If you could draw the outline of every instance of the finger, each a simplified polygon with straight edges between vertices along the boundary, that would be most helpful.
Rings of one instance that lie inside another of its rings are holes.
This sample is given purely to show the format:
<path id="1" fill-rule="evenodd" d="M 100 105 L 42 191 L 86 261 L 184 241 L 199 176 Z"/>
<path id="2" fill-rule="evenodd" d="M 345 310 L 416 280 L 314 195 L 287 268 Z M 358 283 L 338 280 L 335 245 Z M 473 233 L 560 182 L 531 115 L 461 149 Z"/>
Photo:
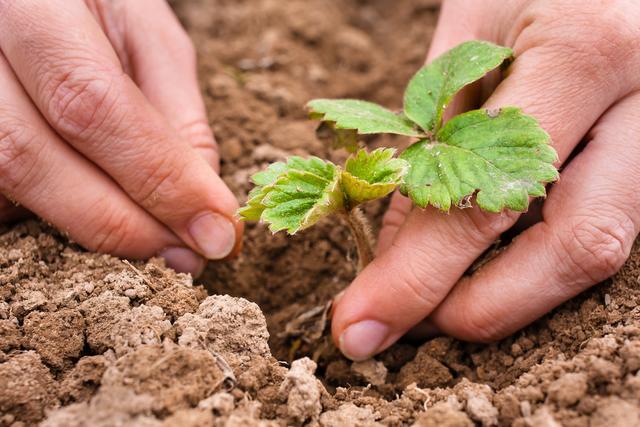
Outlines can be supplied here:
<path id="1" fill-rule="evenodd" d="M 414 210 L 387 251 L 359 275 L 336 306 L 332 327 L 334 338 L 345 354 L 354 358 L 365 358 L 384 349 L 430 313 L 443 299 L 473 261 L 503 232 L 516 222 L 518 215 L 493 215 L 480 213 L 477 208 L 454 211 L 447 217 L 432 209 L 423 212 Z M 527 113 L 534 115 L 551 135 L 559 155 L 561 164 L 590 128 L 632 82 L 622 79 L 626 65 L 621 68 L 620 78 L 612 78 L 609 70 L 602 70 L 602 64 L 593 66 L 593 58 L 586 56 L 585 49 L 568 52 L 543 46 L 539 47 L 531 46 L 516 57 L 508 75 L 487 103 L 490 108 L 517 104 Z M 598 48 L 605 51 L 607 47 L 601 44 Z"/>
<path id="2" fill-rule="evenodd" d="M 633 184 L 640 181 L 640 93 L 619 103 L 605 115 L 591 133 L 589 145 L 568 166 L 551 192 L 543 210 L 544 221 L 527 230 L 512 243 L 506 251 L 471 277 L 461 281 L 431 316 L 431 323 L 444 332 L 463 339 L 478 341 L 489 341 L 501 338 L 530 323 L 561 303 L 614 274 L 628 257 L 634 240 L 640 230 L 640 196 Z"/>
<path id="3" fill-rule="evenodd" d="M 395 192 L 392 197 L 388 208 L 383 218 L 382 225 L 378 238 L 376 252 L 377 256 L 381 254 L 391 247 L 393 241 L 397 233 L 406 220 L 407 215 L 411 212 L 412 206 L 411 200 L 403 196 L 399 192 Z"/>
<path id="4" fill-rule="evenodd" d="M 59 133 L 79 151 L 94 162 L 118 183 L 132 199 L 171 229 L 189 246 L 209 259 L 220 259 L 229 255 L 238 242 L 236 227 L 241 227 L 235 217 L 237 201 L 212 168 L 186 141 L 182 141 L 122 70 L 113 49 L 86 7 L 78 1 L 53 0 L 46 3 L 30 1 L 0 3 L 0 46 L 24 86 L 43 114 Z"/>
<path id="5" fill-rule="evenodd" d="M 171 264 L 182 271 L 197 273 L 205 262 L 199 257 L 185 252 L 179 239 L 165 227 L 128 198 L 114 182 L 60 139 L 43 120 L 16 79 L 4 58 L 0 55 L 0 169 L 0 191 L 65 232 L 86 248 L 131 258 L 147 258 L 167 250 L 175 258 L 177 252 L 181 254 L 180 265 Z"/>
<path id="6" fill-rule="evenodd" d="M 438 305 L 472 262 L 503 232 L 513 224 L 516 214 L 509 212 L 493 215 L 477 210 L 454 210 L 448 215 L 437 212 L 431 207 L 424 211 L 414 210 L 408 216 L 389 249 L 382 253 L 366 268 L 357 277 L 336 305 L 332 321 L 332 330 L 338 344 L 345 355 L 355 360 L 365 359 L 391 345 L 412 326 L 421 320 Z"/>
<path id="7" fill-rule="evenodd" d="M 30 212 L 22 207 L 18 206 L 14 203 L 9 200 L 4 196 L 0 195 L 0 223 L 10 223 L 21 220 L 27 218 L 30 214 Z"/>
<path id="8" fill-rule="evenodd" d="M 100 1 L 92 1 L 88 3 L 114 46 L 122 46 L 120 56 L 126 63 L 133 79 L 149 101 L 168 121 L 170 125 L 204 157 L 215 170 L 219 171 L 219 159 L 216 145 L 207 118 L 204 104 L 198 84 L 195 51 L 191 40 L 183 29 L 165 0 L 139 0 L 134 2 L 128 1 L 112 1 L 105 5 Z"/>
<path id="9" fill-rule="evenodd" d="M 478 21 L 473 18 L 477 12 L 474 5 L 462 7 L 459 0 L 447 0 L 442 4 L 435 32 L 431 41 L 426 61 L 427 64 L 450 49 L 466 41 L 476 39 L 479 28 Z M 407 216 L 411 211 L 412 204 L 408 198 L 397 193 L 393 195 L 388 209 L 385 213 L 377 244 L 377 254 L 381 254 L 390 247 L 397 232 L 405 221 Z M 469 109 L 476 103 L 480 93 L 479 86 L 475 85 L 464 90 L 465 91 L 454 99 L 447 109 L 447 118 Z"/>
<path id="10" fill-rule="evenodd" d="M 426 63 L 430 63 L 436 58 L 456 46 L 466 41 L 478 39 L 482 28 L 482 16 L 484 9 L 476 2 L 470 2 L 462 0 L 446 0 L 442 5 L 436 29 L 429 48 Z M 466 87 L 455 96 L 445 112 L 445 120 L 470 109 L 477 108 L 482 99 L 487 98 L 489 93 L 496 87 L 499 75 L 493 74 L 481 81 Z M 377 252 L 381 253 L 390 246 L 396 233 L 410 211 L 411 204 L 409 200 L 397 194 L 392 198 L 389 208 L 385 215 L 379 236 Z"/>

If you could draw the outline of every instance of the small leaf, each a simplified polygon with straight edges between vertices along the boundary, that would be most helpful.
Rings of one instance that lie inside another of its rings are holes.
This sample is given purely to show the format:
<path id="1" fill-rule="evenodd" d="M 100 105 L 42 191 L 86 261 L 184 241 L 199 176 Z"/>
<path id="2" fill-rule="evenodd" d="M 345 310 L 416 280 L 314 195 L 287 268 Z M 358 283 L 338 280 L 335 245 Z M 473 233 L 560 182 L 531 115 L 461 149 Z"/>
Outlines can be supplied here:
<path id="1" fill-rule="evenodd" d="M 360 134 L 367 134 L 388 133 L 416 137 L 421 136 L 420 132 L 415 130 L 413 123 L 401 114 L 397 114 L 376 104 L 364 101 L 344 99 L 340 100 L 317 99 L 308 103 L 312 118 L 335 123 L 335 129 L 354 129 Z"/>
<path id="2" fill-rule="evenodd" d="M 382 148 L 369 153 L 364 150 L 360 150 L 346 161 L 345 169 L 342 173 L 342 185 L 346 197 L 351 207 L 355 205 L 386 196 L 393 191 L 402 181 L 408 167 L 407 162 L 401 159 L 393 158 L 396 149 Z"/>
<path id="3" fill-rule="evenodd" d="M 340 170 L 333 164 L 322 160 L 316 157 L 305 159 L 298 157 L 291 157 L 286 164 L 282 163 L 275 163 L 266 170 L 256 174 L 251 178 L 258 186 L 251 191 L 247 205 L 238 211 L 242 220 L 261 220 L 270 224 L 269 228 L 274 233 L 281 230 L 287 230 L 291 235 L 312 225 L 322 217 L 341 209 L 343 205 L 343 194 L 339 184 L 340 176 Z"/>
<path id="4" fill-rule="evenodd" d="M 287 165 L 282 162 L 272 163 L 266 170 L 257 173 L 252 176 L 251 180 L 257 187 L 251 190 L 248 196 L 247 204 L 238 210 L 238 214 L 242 220 L 248 220 L 255 221 L 259 220 L 264 210 L 262 202 L 267 193 L 270 191 L 279 176 L 287 171 Z"/>
<path id="5" fill-rule="evenodd" d="M 406 116 L 426 131 L 435 133 L 441 127 L 443 112 L 455 94 L 465 86 L 481 78 L 490 71 L 499 66 L 512 55 L 512 50 L 486 42 L 476 41 L 470 41 L 461 44 L 437 58 L 430 64 L 422 68 L 411 80 L 404 95 L 404 109 Z"/>
<path id="6" fill-rule="evenodd" d="M 549 136 L 532 117 L 524 115 L 518 108 L 509 107 L 498 111 L 476 110 L 458 116 L 448 122 L 438 133 L 436 143 L 424 140 L 414 144 L 402 153 L 401 158 L 409 162 L 409 170 L 400 191 L 412 199 L 417 206 L 424 207 L 430 204 L 446 212 L 453 203 L 463 208 L 469 205 L 469 197 L 477 191 L 476 201 L 482 209 L 492 212 L 498 212 L 505 208 L 524 212 L 528 207 L 528 197 L 545 196 L 545 184 L 557 179 L 558 173 L 553 163 L 557 158 L 556 152 L 549 144 Z"/>
<path id="7" fill-rule="evenodd" d="M 351 153 L 357 152 L 358 146 L 358 140 L 357 131 L 353 129 L 336 129 L 334 122 L 322 122 L 316 131 L 316 135 L 319 140 L 330 142 L 332 149 L 336 150 L 342 148 Z"/>

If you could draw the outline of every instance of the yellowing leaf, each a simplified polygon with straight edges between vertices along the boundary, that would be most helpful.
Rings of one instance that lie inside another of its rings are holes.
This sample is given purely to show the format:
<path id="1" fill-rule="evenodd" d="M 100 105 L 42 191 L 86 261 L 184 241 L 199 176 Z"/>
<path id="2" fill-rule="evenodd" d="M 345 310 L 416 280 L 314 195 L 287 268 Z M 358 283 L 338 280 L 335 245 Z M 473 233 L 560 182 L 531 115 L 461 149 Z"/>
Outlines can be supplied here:
<path id="1" fill-rule="evenodd" d="M 364 150 L 360 150 L 346 161 L 345 169 L 342 173 L 342 185 L 347 200 L 351 207 L 355 205 L 386 196 L 393 191 L 401 183 L 409 165 L 402 159 L 393 158 L 396 149 L 382 148 L 369 153 Z"/>

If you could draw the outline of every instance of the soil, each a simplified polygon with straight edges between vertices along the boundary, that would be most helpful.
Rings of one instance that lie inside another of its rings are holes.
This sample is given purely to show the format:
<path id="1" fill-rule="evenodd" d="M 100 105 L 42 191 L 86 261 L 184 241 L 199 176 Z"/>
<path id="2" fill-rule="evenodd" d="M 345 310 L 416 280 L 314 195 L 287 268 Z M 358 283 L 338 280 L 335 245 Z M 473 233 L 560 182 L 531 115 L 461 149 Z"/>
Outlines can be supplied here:
<path id="1" fill-rule="evenodd" d="M 314 321 L 291 323 L 305 313 L 325 314 L 326 303 L 355 276 L 354 248 L 344 224 L 326 223 L 297 236 L 272 235 L 261 225 L 248 225 L 242 254 L 232 262 L 213 264 L 195 284 L 190 277 L 166 269 L 160 260 L 133 264 L 105 255 L 87 253 L 44 224 L 30 221 L 0 231 L 0 426 L 113 426 L 403 426 L 638 426 L 640 417 L 640 245 L 636 245 L 630 259 L 615 277 L 574 299 L 517 334 L 493 345 L 475 345 L 440 336 L 425 343 L 400 342 L 372 361 L 354 364 L 342 358 Z M 201 83 L 223 159 L 221 175 L 241 200 L 248 191 L 248 176 L 266 164 L 290 154 L 317 155 L 338 160 L 345 154 L 331 151 L 315 137 L 314 124 L 306 120 L 303 105 L 313 97 L 356 97 L 399 108 L 403 85 L 422 62 L 437 18 L 437 0 L 288 0 L 187 0 L 171 2 L 199 48 Z M 377 224 L 385 206 L 383 202 L 368 206 L 366 214 Z M 370 139 L 372 145 L 403 144 L 402 139 Z"/>

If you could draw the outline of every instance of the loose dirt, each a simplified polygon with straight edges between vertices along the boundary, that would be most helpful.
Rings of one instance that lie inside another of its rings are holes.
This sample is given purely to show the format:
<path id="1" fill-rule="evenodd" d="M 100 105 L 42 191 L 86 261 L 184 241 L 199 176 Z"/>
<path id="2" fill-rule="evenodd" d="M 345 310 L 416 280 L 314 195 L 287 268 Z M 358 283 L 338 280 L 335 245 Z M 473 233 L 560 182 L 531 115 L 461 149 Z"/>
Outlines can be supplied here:
<path id="1" fill-rule="evenodd" d="M 328 338 L 305 333 L 317 324 L 290 323 L 306 312 L 322 313 L 326 303 L 355 276 L 354 247 L 343 224 L 327 223 L 292 238 L 271 234 L 260 225 L 248 225 L 242 255 L 228 263 L 212 264 L 200 280 L 165 269 L 161 260 L 132 264 L 104 255 L 86 253 L 53 230 L 33 221 L 5 229 L 0 236 L 0 427 L 39 424 L 46 426 L 403 426 L 638 426 L 640 417 L 640 246 L 617 276 L 569 302 L 521 332 L 493 345 L 475 345 L 441 337 L 422 343 L 400 342 L 370 362 L 354 364 L 341 357 Z M 250 175 L 269 162 L 291 154 L 323 156 L 339 161 L 345 154 L 331 151 L 314 136 L 315 125 L 306 120 L 303 105 L 313 97 L 351 97 L 368 99 L 400 108 L 403 85 L 423 61 L 437 17 L 438 2 L 429 0 L 186 0 L 171 2 L 199 50 L 201 83 L 222 156 L 222 176 L 239 198 L 245 199 Z M 367 207 L 367 215 L 377 224 L 385 206 L 381 202 Z M 368 141 L 371 145 L 404 144 L 401 139 L 379 138 Z"/>

